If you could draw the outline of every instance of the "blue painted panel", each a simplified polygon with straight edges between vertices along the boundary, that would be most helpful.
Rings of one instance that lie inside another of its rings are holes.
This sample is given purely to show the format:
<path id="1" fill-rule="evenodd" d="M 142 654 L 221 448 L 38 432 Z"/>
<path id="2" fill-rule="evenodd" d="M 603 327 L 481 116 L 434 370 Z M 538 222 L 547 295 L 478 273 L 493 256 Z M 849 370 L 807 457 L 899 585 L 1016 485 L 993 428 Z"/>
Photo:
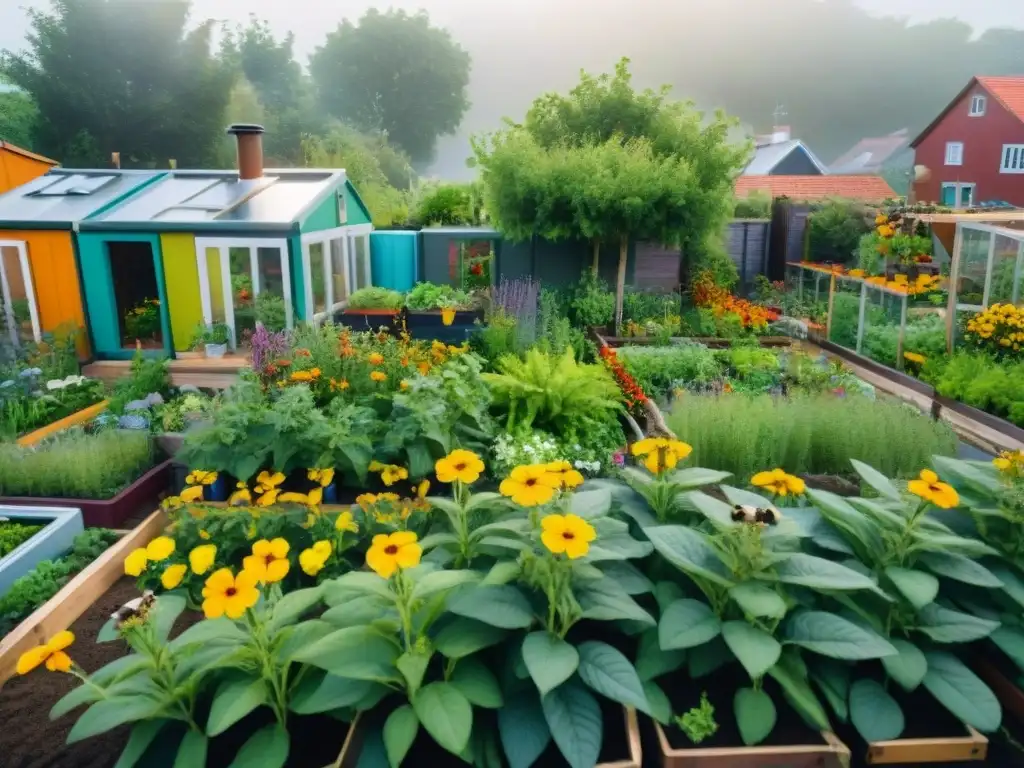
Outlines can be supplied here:
<path id="1" fill-rule="evenodd" d="M 71 509 L 48 507 L 0 506 L 0 516 L 16 521 L 47 525 L 42 530 L 0 559 L 0 596 L 5 595 L 15 580 L 27 574 L 41 561 L 55 559 L 70 551 L 75 537 L 85 529 L 81 512 L 78 508 Z"/>
<path id="2" fill-rule="evenodd" d="M 418 279 L 420 233 L 413 231 L 375 231 L 369 236 L 373 285 L 380 287 L 401 291 L 408 291 L 414 286 Z"/>

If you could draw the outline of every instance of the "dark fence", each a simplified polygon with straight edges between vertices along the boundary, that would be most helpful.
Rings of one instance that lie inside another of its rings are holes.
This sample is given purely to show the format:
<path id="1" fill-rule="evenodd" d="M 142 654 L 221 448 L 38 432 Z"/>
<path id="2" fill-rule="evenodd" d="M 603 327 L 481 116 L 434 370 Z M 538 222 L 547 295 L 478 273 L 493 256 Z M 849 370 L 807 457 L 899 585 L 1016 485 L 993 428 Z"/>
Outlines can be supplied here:
<path id="1" fill-rule="evenodd" d="M 749 219 L 737 219 L 728 224 L 725 244 L 729 255 L 737 269 L 739 280 L 736 291 L 738 295 L 746 295 L 753 289 L 755 278 L 759 275 L 768 275 L 768 250 L 771 222 L 767 220 Z"/>

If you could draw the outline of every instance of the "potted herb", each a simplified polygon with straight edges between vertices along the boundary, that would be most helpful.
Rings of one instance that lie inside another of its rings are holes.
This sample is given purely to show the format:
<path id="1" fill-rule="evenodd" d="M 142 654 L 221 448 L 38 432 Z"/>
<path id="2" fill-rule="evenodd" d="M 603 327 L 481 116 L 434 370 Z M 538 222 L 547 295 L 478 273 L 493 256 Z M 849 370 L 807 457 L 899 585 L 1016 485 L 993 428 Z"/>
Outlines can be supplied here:
<path id="1" fill-rule="evenodd" d="M 203 349 L 207 358 L 223 358 L 227 352 L 231 336 L 230 327 L 223 323 L 215 323 L 207 325 L 198 325 L 190 346 L 194 350 Z"/>

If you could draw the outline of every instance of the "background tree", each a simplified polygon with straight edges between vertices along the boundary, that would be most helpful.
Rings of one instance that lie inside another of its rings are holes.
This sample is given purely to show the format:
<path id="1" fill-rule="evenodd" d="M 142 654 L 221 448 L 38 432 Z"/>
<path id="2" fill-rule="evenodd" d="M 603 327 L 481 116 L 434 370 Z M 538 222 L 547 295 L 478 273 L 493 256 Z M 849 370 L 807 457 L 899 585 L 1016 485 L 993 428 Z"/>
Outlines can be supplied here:
<path id="1" fill-rule="evenodd" d="M 0 139 L 7 141 L 26 149 L 34 149 L 35 143 L 36 124 L 38 119 L 38 111 L 34 102 L 28 94 L 15 89 L 5 90 L 9 85 L 0 76 Z"/>
<path id="2" fill-rule="evenodd" d="M 211 21 L 187 31 L 189 3 L 179 0 L 140 4 L 134 0 L 51 0 L 51 10 L 29 9 L 31 28 L 26 52 L 6 54 L 3 69 L 10 79 L 30 94 L 39 108 L 38 150 L 67 164 L 106 165 L 112 151 L 120 151 L 124 163 L 143 166 L 166 165 L 168 158 L 175 158 L 182 167 L 194 167 L 215 162 L 232 79 L 231 71 L 211 54 Z"/>
<path id="3" fill-rule="evenodd" d="M 426 164 L 433 158 L 438 136 L 453 133 L 458 127 L 469 104 L 467 94 L 471 58 L 448 32 L 432 26 L 425 11 L 411 16 L 403 11 L 390 10 L 384 13 L 371 8 L 356 25 L 344 20 L 310 58 L 310 70 L 322 103 L 331 114 L 363 130 L 385 133 L 389 140 L 406 151 L 415 164 Z"/>

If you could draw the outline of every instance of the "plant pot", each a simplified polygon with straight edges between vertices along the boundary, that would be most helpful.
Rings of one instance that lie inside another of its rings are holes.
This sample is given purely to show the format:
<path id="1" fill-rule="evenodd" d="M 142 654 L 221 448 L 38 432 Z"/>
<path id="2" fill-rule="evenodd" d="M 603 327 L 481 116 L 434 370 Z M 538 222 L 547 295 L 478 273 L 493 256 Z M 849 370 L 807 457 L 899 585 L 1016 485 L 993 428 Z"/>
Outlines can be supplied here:
<path id="1" fill-rule="evenodd" d="M 172 461 L 168 459 L 156 465 L 110 500 L 102 500 L 44 497 L 0 497 L 0 504 L 8 504 L 14 506 L 76 508 L 81 510 L 85 527 L 123 528 L 125 521 L 143 509 L 153 509 L 168 491 Z"/>
<path id="2" fill-rule="evenodd" d="M 323 495 L 322 502 L 326 504 L 332 504 L 337 503 L 338 495 L 338 490 L 336 482 L 332 481 L 329 485 L 323 488 Z"/>
<path id="3" fill-rule="evenodd" d="M 84 528 L 81 512 L 77 509 L 23 507 L 0 507 L 0 516 L 13 522 L 43 524 L 43 528 L 0 559 L 0 595 L 5 594 L 16 579 L 28 573 L 41 561 L 56 559 L 71 549 L 75 538 Z"/>
<path id="4" fill-rule="evenodd" d="M 24 435 L 17 440 L 17 445 L 33 445 L 56 433 L 69 428 L 89 422 L 105 410 L 109 404 L 109 400 L 103 400 L 66 417 Z"/>
<path id="5" fill-rule="evenodd" d="M 226 355 L 228 346 L 226 343 L 222 344 L 212 344 L 208 343 L 204 345 L 206 359 L 207 358 L 211 359 L 222 358 Z"/>
<path id="6" fill-rule="evenodd" d="M 391 333 L 395 328 L 397 319 L 402 310 L 384 309 L 346 309 L 334 315 L 334 321 L 340 324 L 358 331 L 376 331 L 382 328 Z"/>

